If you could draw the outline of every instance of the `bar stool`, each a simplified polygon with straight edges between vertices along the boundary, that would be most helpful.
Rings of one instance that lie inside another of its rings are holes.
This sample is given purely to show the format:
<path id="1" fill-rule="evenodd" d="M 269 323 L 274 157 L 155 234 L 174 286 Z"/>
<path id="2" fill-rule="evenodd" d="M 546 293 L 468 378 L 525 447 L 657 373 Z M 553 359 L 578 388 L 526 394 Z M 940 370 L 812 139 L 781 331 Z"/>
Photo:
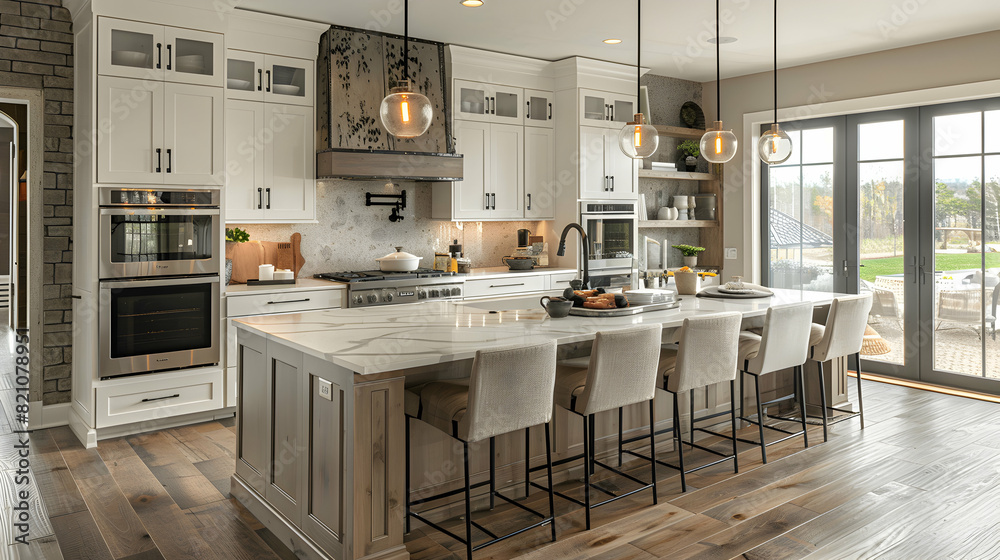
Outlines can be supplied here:
<path id="1" fill-rule="evenodd" d="M 469 379 L 462 382 L 434 382 L 407 390 L 405 394 L 406 430 L 406 527 L 409 532 L 410 517 L 415 518 L 465 544 L 469 560 L 474 551 L 534 528 L 550 523 L 553 542 L 556 538 L 552 486 L 552 470 L 550 436 L 547 425 L 552 418 L 556 362 L 556 345 L 554 341 L 539 344 L 477 351 Z M 546 467 L 548 472 L 549 514 L 545 515 L 507 497 L 496 490 L 495 473 L 495 436 L 525 429 L 526 438 L 528 428 L 544 424 L 546 436 Z M 417 500 L 410 500 L 410 418 L 422 420 L 462 442 L 465 479 L 464 487 Z M 538 522 L 500 537 L 471 518 L 471 490 L 489 484 L 490 510 L 494 504 L 494 497 L 498 497 L 543 519 Z M 420 513 L 413 511 L 411 506 L 463 493 L 465 497 L 466 539 L 429 520 Z M 490 471 L 488 480 L 472 485 L 469 464 L 469 444 L 489 439 Z M 474 546 L 472 531 L 473 525 L 490 536 L 491 540 Z"/>
<path id="2" fill-rule="evenodd" d="M 657 434 L 672 430 L 678 451 L 678 466 L 657 459 L 657 463 L 680 471 L 682 492 L 686 492 L 686 474 L 712 466 L 728 460 L 733 460 L 734 472 L 738 473 L 738 461 L 735 386 L 742 314 L 738 312 L 728 312 L 684 319 L 677 349 L 666 347 L 661 350 L 659 367 L 663 380 L 663 390 L 673 394 L 674 423 L 672 428 L 661 430 Z M 694 405 L 694 389 L 704 387 L 729 380 L 731 397 L 730 413 L 732 432 L 729 436 L 704 428 L 695 428 Z M 693 442 L 695 430 L 732 440 L 732 454 L 728 455 Z M 688 470 L 684 468 L 683 444 L 717 455 L 722 458 Z M 679 410 L 679 394 L 686 391 L 690 393 L 691 437 L 689 442 L 683 441 Z M 642 456 L 632 451 L 624 451 L 633 455 Z"/>
<path id="3" fill-rule="evenodd" d="M 819 379 L 824 441 L 828 441 L 828 409 L 859 416 L 862 430 L 864 425 L 860 355 L 865 330 L 873 299 L 870 293 L 860 295 L 846 296 L 834 298 L 825 325 L 815 323 L 811 324 L 809 359 L 817 362 Z M 843 357 L 847 359 L 852 355 L 856 358 L 857 384 L 859 411 L 855 412 L 850 410 L 827 406 L 826 401 L 824 362 L 833 359 Z"/>
<path id="4" fill-rule="evenodd" d="M 561 465 L 579 459 L 584 459 L 584 502 L 558 492 L 554 494 L 585 508 L 586 528 L 591 528 L 591 509 L 651 488 L 653 492 L 653 504 L 658 504 L 655 468 L 655 461 L 651 460 L 652 481 L 647 483 L 595 459 L 595 414 L 643 402 L 649 402 L 651 449 L 655 449 L 655 433 L 654 397 L 658 378 L 657 367 L 661 342 L 661 326 L 657 324 L 604 332 L 598 332 L 589 358 L 561 361 L 557 369 L 555 403 L 582 418 L 584 446 L 583 454 L 561 460 Z M 590 478 L 597 465 L 642 486 L 621 494 L 617 494 L 591 482 Z M 610 496 L 607 500 L 592 505 L 590 496 L 592 488 Z"/>
<path id="5" fill-rule="evenodd" d="M 760 446 L 763 463 L 767 463 L 766 446 L 802 435 L 805 447 L 809 446 L 805 411 L 803 365 L 806 360 L 809 347 L 813 305 L 810 301 L 772 306 L 767 309 L 764 326 L 760 335 L 745 331 L 740 334 L 739 346 L 740 382 L 740 419 L 758 426 L 760 442 L 737 437 L 739 441 Z M 759 377 L 788 368 L 794 368 L 794 390 L 800 405 L 802 430 L 794 432 L 765 424 L 763 406 L 792 398 L 794 396 L 782 397 L 765 403 L 761 401 Z M 757 411 L 757 421 L 749 420 L 743 413 L 745 374 L 749 374 L 754 380 Z M 764 428 L 784 433 L 785 437 L 770 443 L 765 443 Z"/>

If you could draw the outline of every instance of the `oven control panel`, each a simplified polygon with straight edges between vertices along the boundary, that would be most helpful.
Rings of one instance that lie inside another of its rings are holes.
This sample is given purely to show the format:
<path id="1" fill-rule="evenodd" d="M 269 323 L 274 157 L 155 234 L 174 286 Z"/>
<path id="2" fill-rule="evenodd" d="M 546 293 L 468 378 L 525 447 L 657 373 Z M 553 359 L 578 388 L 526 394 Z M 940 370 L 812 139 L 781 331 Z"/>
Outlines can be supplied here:
<path id="1" fill-rule="evenodd" d="M 358 289 L 351 288 L 348 299 L 349 307 L 353 308 L 412 303 L 424 301 L 461 299 L 463 295 L 463 284 L 458 282 L 453 284 L 439 284 L 427 286 L 394 287 L 390 288 Z"/>

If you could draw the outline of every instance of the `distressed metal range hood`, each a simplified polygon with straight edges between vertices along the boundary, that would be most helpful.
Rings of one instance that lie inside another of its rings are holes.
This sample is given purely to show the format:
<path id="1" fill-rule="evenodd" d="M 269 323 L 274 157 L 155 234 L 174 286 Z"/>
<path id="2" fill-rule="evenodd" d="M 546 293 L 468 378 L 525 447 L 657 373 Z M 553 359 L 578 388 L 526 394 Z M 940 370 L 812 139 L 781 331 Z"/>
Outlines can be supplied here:
<path id="1" fill-rule="evenodd" d="M 320 151 L 317 155 L 317 178 L 322 179 L 359 179 L 437 181 L 459 181 L 463 179 L 463 156 L 456 154 L 384 150 L 363 150 L 334 148 Z"/>
<path id="2" fill-rule="evenodd" d="M 420 137 L 406 139 L 391 137 L 378 119 L 380 103 L 393 84 L 403 77 L 403 37 L 361 29 L 332 26 L 321 39 L 318 67 L 318 92 L 317 115 L 320 137 L 316 163 L 317 179 L 459 181 L 463 179 L 463 157 L 455 154 L 446 91 L 444 44 L 410 38 L 410 73 L 414 84 L 432 103 L 434 114 L 429 130 Z"/>

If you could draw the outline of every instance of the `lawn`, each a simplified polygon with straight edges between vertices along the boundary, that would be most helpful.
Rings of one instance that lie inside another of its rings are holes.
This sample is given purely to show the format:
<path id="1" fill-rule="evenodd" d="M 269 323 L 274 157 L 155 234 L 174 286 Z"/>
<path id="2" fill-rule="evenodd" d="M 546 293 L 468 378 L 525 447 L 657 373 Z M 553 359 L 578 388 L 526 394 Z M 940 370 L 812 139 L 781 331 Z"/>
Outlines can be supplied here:
<path id="1" fill-rule="evenodd" d="M 877 276 L 884 275 L 898 274 L 904 272 L 904 256 L 862 260 L 863 267 L 860 271 L 862 280 L 873 282 Z M 981 254 L 975 253 L 937 254 L 935 265 L 937 270 L 943 271 L 973 269 L 980 268 L 982 263 Z M 1000 267 L 1000 253 L 987 253 L 986 258 L 986 268 Z"/>

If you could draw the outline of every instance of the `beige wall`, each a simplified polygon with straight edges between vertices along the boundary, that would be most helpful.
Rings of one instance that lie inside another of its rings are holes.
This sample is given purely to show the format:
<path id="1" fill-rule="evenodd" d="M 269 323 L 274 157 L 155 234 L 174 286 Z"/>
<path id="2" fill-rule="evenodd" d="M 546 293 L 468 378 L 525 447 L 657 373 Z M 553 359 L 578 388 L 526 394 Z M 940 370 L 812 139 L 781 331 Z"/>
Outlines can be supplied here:
<path id="1" fill-rule="evenodd" d="M 966 98 L 1000 96 L 1000 87 L 951 87 L 1000 79 L 1000 68 L 995 59 L 1000 50 L 1000 31 L 991 32 L 785 69 L 779 71 L 779 120 L 861 112 L 897 106 L 930 104 Z M 725 276 L 740 274 L 750 278 L 753 270 L 752 247 L 758 243 L 754 183 L 753 177 L 759 174 L 755 152 L 755 140 L 745 128 L 745 120 L 756 122 L 771 121 L 768 114 L 745 119 L 746 115 L 770 110 L 773 100 L 771 72 L 722 80 L 723 119 L 725 127 L 733 130 L 740 142 L 736 158 L 725 166 L 725 230 L 726 246 L 739 248 L 739 259 L 726 261 Z M 714 119 L 716 101 L 715 82 L 704 84 L 704 105 L 708 122 Z M 895 95 L 903 92 L 924 92 L 918 95 Z M 935 88 L 947 88 L 940 91 L 927 91 Z"/>

